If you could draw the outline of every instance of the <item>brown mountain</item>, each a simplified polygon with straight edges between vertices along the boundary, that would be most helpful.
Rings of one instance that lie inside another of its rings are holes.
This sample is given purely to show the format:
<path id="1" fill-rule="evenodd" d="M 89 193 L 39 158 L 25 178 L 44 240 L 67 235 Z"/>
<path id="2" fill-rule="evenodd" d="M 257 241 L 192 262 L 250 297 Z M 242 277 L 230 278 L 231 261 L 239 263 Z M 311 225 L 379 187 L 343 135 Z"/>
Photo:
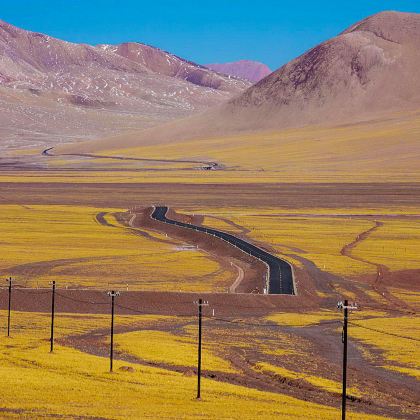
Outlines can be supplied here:
<path id="1" fill-rule="evenodd" d="M 338 36 L 319 45 L 287 64 L 247 90 L 244 94 L 230 101 L 224 112 L 228 112 L 245 124 L 253 127 L 264 126 L 282 127 L 339 121 L 353 121 L 357 119 L 365 119 L 371 115 L 389 111 L 397 111 L 419 107 L 420 101 L 420 14 L 389 12 L 383 12 L 368 18 L 352 26 Z"/>
<path id="2" fill-rule="evenodd" d="M 333 125 L 385 118 L 392 113 L 420 109 L 420 14 L 392 12 L 383 12 L 368 18 L 352 26 L 338 36 L 319 45 L 282 67 L 248 89 L 242 94 L 218 107 L 194 116 L 130 135 L 123 135 L 116 138 L 107 138 L 97 142 L 83 145 L 84 150 L 110 149 L 114 142 L 120 146 L 130 147 L 134 145 L 164 143 L 180 140 L 196 139 L 266 130 L 274 130 L 311 125 Z M 210 156 L 211 149 L 205 155 Z"/>
<path id="3" fill-rule="evenodd" d="M 29 145 L 42 144 L 44 137 L 50 143 L 66 141 L 70 138 L 83 138 L 114 133 L 122 130 L 146 127 L 174 118 L 179 118 L 221 103 L 247 88 L 250 84 L 242 80 L 230 78 L 156 48 L 136 43 L 129 43 L 116 46 L 94 46 L 70 43 L 41 34 L 19 29 L 0 20 L 0 122 L 3 147 L 6 141 L 11 146 L 27 141 Z"/>
<path id="4" fill-rule="evenodd" d="M 240 61 L 218 64 L 207 64 L 206 67 L 210 69 L 218 72 L 224 74 L 236 77 L 256 83 L 267 76 L 272 72 L 269 67 L 262 63 L 254 61 L 246 60 L 240 60 Z"/>

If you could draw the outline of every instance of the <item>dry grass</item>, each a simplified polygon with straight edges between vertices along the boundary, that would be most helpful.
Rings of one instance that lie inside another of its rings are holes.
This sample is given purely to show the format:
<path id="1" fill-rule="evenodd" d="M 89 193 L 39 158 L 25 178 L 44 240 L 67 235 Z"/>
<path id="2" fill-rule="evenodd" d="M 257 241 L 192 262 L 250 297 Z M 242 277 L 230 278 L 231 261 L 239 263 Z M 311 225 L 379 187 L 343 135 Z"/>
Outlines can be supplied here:
<path id="1" fill-rule="evenodd" d="M 383 221 L 384 225 L 371 234 L 367 240 L 360 243 L 353 252 L 353 254 L 378 264 L 384 265 L 393 271 L 409 269 L 416 269 L 420 268 L 420 219 L 412 219 L 410 220 L 389 220 Z"/>
<path id="2" fill-rule="evenodd" d="M 420 114 L 414 113 L 395 114 L 393 118 L 333 127 L 309 127 L 279 131 L 263 132 L 180 141 L 165 142 L 139 146 L 139 133 L 120 136 L 117 142 L 118 148 L 97 144 L 97 151 L 100 155 L 133 157 L 153 159 L 169 159 L 217 161 L 225 165 L 228 170 L 220 171 L 204 171 L 180 169 L 201 166 L 196 164 L 129 161 L 105 159 L 81 159 L 76 157 L 60 156 L 47 160 L 54 172 L 21 172 L 18 180 L 14 172 L 2 172 L 0 182 L 105 182 L 144 183 L 152 182 L 201 184 L 224 183 L 331 182 L 420 182 L 420 172 L 418 168 L 420 122 Z M 85 172 L 61 171 L 66 168 L 79 167 L 97 168 L 97 172 Z M 83 145 L 78 144 L 72 148 L 78 153 Z M 121 172 L 121 168 L 134 170 Z M 149 169 L 165 169 L 163 172 Z M 40 151 L 34 151 L 36 158 Z M 133 169 L 144 169 L 141 172 Z"/>
<path id="3" fill-rule="evenodd" d="M 370 228 L 373 224 L 369 221 L 347 218 L 343 219 L 330 217 L 284 216 L 271 216 L 264 212 L 260 214 L 259 210 L 249 211 L 244 210 L 240 213 L 232 212 L 231 216 L 225 215 L 232 221 L 250 230 L 248 236 L 255 240 L 269 245 L 276 250 L 279 255 L 287 257 L 290 253 L 299 255 L 313 262 L 321 269 L 339 275 L 356 275 L 374 272 L 374 268 L 368 264 L 352 260 L 341 254 L 342 248 L 348 243 L 352 242 L 359 233 Z M 213 226 L 214 219 L 206 218 L 206 223 Z"/>
<path id="4" fill-rule="evenodd" d="M 420 359 L 419 342 L 404 337 L 408 337 L 420 339 L 420 317 L 413 317 L 406 316 L 402 317 L 376 318 L 355 321 L 355 323 L 350 325 L 350 336 L 370 346 L 369 354 L 371 358 L 380 364 L 384 364 L 386 368 L 390 367 L 393 369 L 419 378 L 420 366 Z M 381 355 L 379 358 L 375 350 L 379 351 Z M 392 334 L 390 335 L 382 334 L 381 331 Z"/>
<path id="5" fill-rule="evenodd" d="M 391 293 L 398 298 L 418 310 L 420 309 L 420 292 L 418 291 L 410 291 L 405 289 L 391 288 L 390 289 Z"/>
<path id="6" fill-rule="evenodd" d="M 208 159 L 221 162 L 230 167 L 263 172 L 262 177 L 271 176 L 279 181 L 286 182 L 292 179 L 296 181 L 310 182 L 328 179 L 336 181 L 396 181 L 419 180 L 418 159 L 419 148 L 418 139 L 420 132 L 420 117 L 418 113 L 394 114 L 394 118 L 334 127 L 310 127 L 271 132 L 265 132 L 208 138 L 195 140 L 168 142 L 157 145 L 137 146 L 135 137 L 129 135 L 119 139 L 118 150 L 112 149 L 101 153 L 112 155 L 136 156 L 159 159 L 163 156 L 173 159 Z M 230 178 L 231 174 L 227 173 L 222 176 L 211 174 L 212 179 Z M 200 181 L 210 176 L 200 174 Z"/>
<path id="7" fill-rule="evenodd" d="M 196 367 L 197 363 L 197 348 L 196 339 L 181 336 L 161 331 L 144 330 L 121 334 L 116 337 L 118 348 L 127 353 L 144 360 L 179 366 L 190 367 Z M 214 355 L 211 350 L 204 346 L 202 355 L 203 361 L 207 370 L 226 372 L 235 372 L 228 362 Z"/>
<path id="8" fill-rule="evenodd" d="M 134 234 L 129 230 L 119 225 L 112 216 L 107 219 L 117 227 L 103 226 L 96 222 L 95 215 L 104 209 L 72 206 L 22 206 L 2 205 L 0 209 L 0 229 L 2 233 L 2 249 L 3 257 L 0 263 L 0 269 L 5 273 L 16 277 L 19 283 L 48 285 L 48 281 L 55 280 L 62 286 L 107 287 L 114 285 L 131 289 L 153 290 L 224 291 L 230 282 L 229 273 L 222 270 L 217 262 L 208 258 L 208 255 L 196 250 L 185 251 L 179 250 L 177 245 L 154 241 Z"/>
<path id="9" fill-rule="evenodd" d="M 274 322 L 282 326 L 301 327 L 308 326 L 321 323 L 323 321 L 340 320 L 340 314 L 336 312 L 328 311 L 321 311 L 314 313 L 278 313 L 268 316 L 267 320 Z"/>
<path id="10" fill-rule="evenodd" d="M 299 372 L 297 372 L 281 367 L 272 365 L 268 363 L 261 362 L 256 364 L 255 369 L 265 372 L 273 373 L 281 377 L 297 381 L 301 381 L 306 382 L 312 385 L 328 392 L 340 394 L 342 390 L 342 384 L 339 382 L 324 378 Z M 362 395 L 360 391 L 352 387 L 348 387 L 348 395 L 360 398 Z"/>
<path id="11" fill-rule="evenodd" d="M 336 419 L 340 410 L 290 397 L 214 381 L 203 378 L 202 391 L 203 399 L 199 402 L 195 401 L 196 378 L 190 377 L 168 370 L 130 363 L 115 361 L 115 374 L 107 373 L 108 363 L 106 358 L 90 355 L 58 344 L 54 354 L 48 354 L 48 317 L 40 314 L 15 313 L 13 338 L 0 340 L 0 374 L 3 378 L 0 384 L 2 418 L 24 417 L 39 418 L 47 416 L 69 418 L 93 416 L 116 419 L 159 418 L 173 417 L 175 412 L 177 418 L 234 418 L 253 419 L 260 416 L 265 419 L 278 418 L 303 418 Z M 70 333 L 85 333 L 91 328 L 99 328 L 105 320 L 102 316 L 80 315 L 60 315 L 57 324 L 57 336 L 62 337 Z M 135 316 L 129 317 L 119 317 L 119 322 L 136 325 L 149 322 L 152 318 Z M 135 372 L 125 372 L 118 369 L 122 365 L 134 367 Z M 363 415 L 365 419 L 378 419 L 382 417 Z M 360 414 L 350 414 L 349 418 L 361 418 Z"/>
<path id="12" fill-rule="evenodd" d="M 383 264 L 392 270 L 420 269 L 420 261 L 417 257 L 420 253 L 420 221 L 416 219 L 404 219 L 407 215 L 420 213 L 419 208 L 369 209 L 358 209 L 354 211 L 347 209 L 293 209 L 289 210 L 275 209 L 230 209 L 198 209 L 193 212 L 213 216 L 203 219 L 206 225 L 234 233 L 238 233 L 238 228 L 228 224 L 221 219 L 225 218 L 250 231 L 248 237 L 270 246 L 280 255 L 299 265 L 293 258 L 295 254 L 313 262 L 319 269 L 341 276 L 351 277 L 376 273 L 376 264 Z M 364 219 L 372 215 L 383 224 L 366 238 L 360 241 L 350 252 L 354 259 L 342 254 L 343 247 L 353 242 L 362 233 L 375 226 L 374 219 Z M 386 217 L 390 215 L 394 216 L 392 220 Z"/>

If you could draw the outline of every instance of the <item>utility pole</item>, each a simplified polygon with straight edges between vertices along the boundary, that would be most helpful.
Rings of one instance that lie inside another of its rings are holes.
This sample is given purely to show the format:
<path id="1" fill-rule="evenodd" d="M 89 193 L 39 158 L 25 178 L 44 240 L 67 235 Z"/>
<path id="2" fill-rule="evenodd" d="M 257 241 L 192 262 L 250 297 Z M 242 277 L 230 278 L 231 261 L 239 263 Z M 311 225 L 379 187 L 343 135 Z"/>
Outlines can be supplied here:
<path id="1" fill-rule="evenodd" d="M 50 353 L 52 353 L 54 349 L 54 328 L 55 308 L 55 298 L 56 282 L 52 280 L 52 292 L 51 311 L 51 325 L 50 344 Z"/>
<path id="2" fill-rule="evenodd" d="M 9 284 L 8 291 L 8 319 L 7 332 L 7 336 L 10 337 L 10 327 L 11 311 L 11 307 L 12 289 L 12 277 L 8 277 L 10 278 L 6 280 Z"/>
<path id="3" fill-rule="evenodd" d="M 106 294 L 111 297 L 111 332 L 110 353 L 110 372 L 114 371 L 113 370 L 113 346 L 114 326 L 114 315 L 115 297 L 120 295 L 120 292 L 116 291 L 110 291 Z"/>
<path id="4" fill-rule="evenodd" d="M 198 355 L 197 378 L 197 399 L 201 399 L 201 364 L 202 342 L 202 307 L 204 306 L 208 306 L 208 302 L 204 301 L 200 298 L 198 301 L 194 302 L 198 307 Z"/>
<path id="5" fill-rule="evenodd" d="M 344 346 L 343 349 L 343 364 L 342 369 L 343 367 L 342 376 L 342 420 L 346 420 L 346 400 L 347 394 L 346 396 L 347 376 L 347 354 L 348 332 L 348 311 L 356 310 L 358 309 L 356 304 L 349 305 L 347 298 L 346 300 L 338 302 L 337 308 L 343 310 L 344 315 L 342 337 L 342 342 Z"/>

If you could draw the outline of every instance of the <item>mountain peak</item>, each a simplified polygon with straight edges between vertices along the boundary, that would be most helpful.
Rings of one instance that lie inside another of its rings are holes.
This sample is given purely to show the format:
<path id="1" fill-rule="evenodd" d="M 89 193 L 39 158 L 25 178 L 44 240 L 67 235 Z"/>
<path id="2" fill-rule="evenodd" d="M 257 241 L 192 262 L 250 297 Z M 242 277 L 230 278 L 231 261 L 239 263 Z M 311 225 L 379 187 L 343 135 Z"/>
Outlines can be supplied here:
<path id="1" fill-rule="evenodd" d="M 392 12 L 383 12 L 367 18 L 355 24 L 337 36 L 318 45 L 285 65 L 229 102 L 227 109 L 234 120 L 239 121 L 248 126 L 284 127 L 316 123 L 353 120 L 392 111 L 406 109 L 414 109 L 420 107 L 420 78 L 418 70 L 420 66 L 420 51 L 418 47 L 420 39 L 420 14 Z"/>
<path id="2" fill-rule="evenodd" d="M 13 114 L 17 123 L 9 126 L 10 138 L 19 137 L 22 130 L 31 138 L 28 120 L 24 114 L 32 114 L 33 131 L 41 133 L 45 128 L 60 137 L 69 136 L 101 135 L 117 129 L 117 123 L 123 130 L 135 126 L 140 128 L 194 113 L 225 101 L 238 94 L 252 84 L 220 74 L 154 47 L 132 42 L 116 45 L 95 46 L 68 42 L 42 34 L 17 28 L 1 20 L 0 25 L 0 88 L 3 100 L 0 104 L 0 117 Z M 108 125 L 99 123 L 98 111 L 107 112 L 112 116 Z M 82 114 L 86 125 L 79 124 Z M 24 104 L 25 112 L 20 109 L 19 103 Z M 80 127 L 78 133 L 74 126 Z"/>
<path id="3" fill-rule="evenodd" d="M 256 83 L 271 73 L 270 68 L 264 64 L 260 62 L 248 60 L 238 60 L 240 61 L 217 64 L 219 63 L 205 65 L 206 67 L 217 72 L 231 76 L 237 77 L 246 80 Z"/>
<path id="4" fill-rule="evenodd" d="M 347 34 L 361 31 L 373 33 L 374 35 L 387 41 L 398 43 L 403 43 L 420 42 L 419 36 L 420 26 L 420 14 L 392 11 L 384 11 L 368 17 L 353 25 L 349 28 L 345 30 L 342 34 Z"/>

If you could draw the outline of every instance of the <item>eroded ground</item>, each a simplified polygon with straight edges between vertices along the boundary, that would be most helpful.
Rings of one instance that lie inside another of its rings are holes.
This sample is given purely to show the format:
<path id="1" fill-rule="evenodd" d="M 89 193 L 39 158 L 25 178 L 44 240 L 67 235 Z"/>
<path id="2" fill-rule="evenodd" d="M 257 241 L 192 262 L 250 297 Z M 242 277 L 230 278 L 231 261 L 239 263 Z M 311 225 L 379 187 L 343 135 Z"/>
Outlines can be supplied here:
<path id="1" fill-rule="evenodd" d="M 57 348 L 54 355 L 48 355 L 50 292 L 45 289 L 23 289 L 14 291 L 12 330 L 12 338 L 2 342 L 3 397 L 2 408 L 5 416 L 40 415 L 89 416 L 103 418 L 167 417 L 171 413 L 217 417 L 270 417 L 335 418 L 339 415 L 341 368 L 341 314 L 335 310 L 336 302 L 344 297 L 360 302 L 360 312 L 350 315 L 349 408 L 356 418 L 368 418 L 368 414 L 399 418 L 419 418 L 418 343 L 420 337 L 418 311 L 419 291 L 418 263 L 420 201 L 418 184 L 242 184 L 170 185 L 158 184 L 73 183 L 60 180 L 52 182 L 9 182 L 1 184 L 0 201 L 2 232 L 2 275 L 13 275 L 21 286 L 48 287 L 48 281 L 55 279 L 62 287 L 57 298 Z M 228 294 L 229 285 L 238 278 L 238 269 L 230 261 L 243 268 L 252 267 L 252 262 L 229 253 L 217 244 L 203 242 L 196 249 L 197 239 L 147 224 L 147 208 L 154 204 L 168 204 L 193 221 L 230 231 L 292 261 L 298 283 L 298 297 Z M 204 404 L 193 402 L 195 382 L 196 308 L 192 302 L 201 296 L 209 301 L 204 320 Z M 123 293 L 118 299 L 116 327 L 116 374 L 106 374 L 109 330 L 109 299 L 104 292 L 110 287 L 118 287 Z M 56 388 L 55 399 L 47 401 L 43 379 L 46 374 Z M 14 390 L 25 385 L 31 394 L 21 398 Z M 7 290 L 0 290 L 1 308 L 7 306 Z M 122 366 L 131 366 L 135 372 L 117 370 Z M 168 405 L 162 406 L 162 395 L 167 396 Z M 108 403 L 112 394 L 118 403 Z M 99 381 L 103 392 L 96 392 Z"/>

